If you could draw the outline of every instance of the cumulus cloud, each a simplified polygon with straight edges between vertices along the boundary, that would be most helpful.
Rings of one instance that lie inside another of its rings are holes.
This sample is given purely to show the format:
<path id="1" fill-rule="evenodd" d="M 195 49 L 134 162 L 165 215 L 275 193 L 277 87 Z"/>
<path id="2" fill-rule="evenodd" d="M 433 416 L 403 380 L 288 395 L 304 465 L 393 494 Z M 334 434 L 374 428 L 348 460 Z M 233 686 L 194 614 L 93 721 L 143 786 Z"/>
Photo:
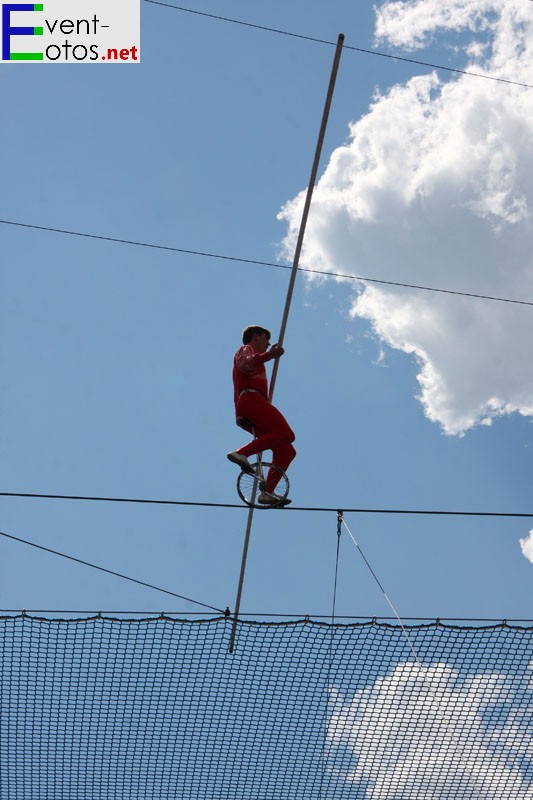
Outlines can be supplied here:
<path id="1" fill-rule="evenodd" d="M 315 191 L 301 262 L 307 268 L 475 293 L 533 301 L 533 90 L 464 76 L 443 81 L 435 74 L 416 77 L 375 96 L 367 114 L 349 126 L 349 140 L 334 151 Z M 420 401 L 429 420 L 439 423 L 447 434 L 462 434 L 476 424 L 489 425 L 498 416 L 514 412 L 533 417 L 533 362 L 530 355 L 533 311 L 530 307 L 357 282 L 351 309 L 353 315 L 367 320 L 382 343 L 411 354 L 419 366 Z M 418 47 L 443 31 L 468 31 L 470 38 L 462 47 L 469 60 L 463 68 L 533 84 L 533 13 L 531 4 L 520 0 L 454 0 L 444 5 L 436 0 L 385 3 L 377 13 L 376 36 L 391 45 Z M 289 228 L 283 244 L 285 257 L 293 254 L 304 198 L 303 192 L 286 204 L 279 215 Z"/>
<path id="2" fill-rule="evenodd" d="M 519 542 L 522 552 L 526 559 L 533 563 L 533 528 L 529 533 L 528 537 L 519 540 Z"/>
<path id="3" fill-rule="evenodd" d="M 437 800 L 454 800 L 459 796 L 497 800 L 511 796 L 517 800 L 532 800 L 533 790 L 520 771 L 519 763 L 533 756 L 530 732 L 530 716 L 515 698 L 511 677 L 495 673 L 472 675 L 462 680 L 456 672 L 443 662 L 426 667 L 407 662 L 398 664 L 393 672 L 358 691 L 349 700 L 331 689 L 332 706 L 328 721 L 328 749 L 326 755 L 328 767 L 334 773 L 336 747 L 346 748 L 353 753 L 355 766 L 348 774 L 338 775 L 351 783 L 364 786 L 366 800 L 402 800 L 419 797 Z"/>
<path id="4" fill-rule="evenodd" d="M 386 2 L 376 13 L 376 29 L 375 33 L 377 42 L 386 40 L 393 44 L 414 49 L 427 45 L 436 31 L 459 31 L 467 29 L 471 31 L 485 30 L 491 26 L 491 12 L 502 11 L 507 0 L 477 0 L 477 2 L 465 2 L 465 0 L 450 0 L 444 4 L 438 0 L 407 0 L 407 2 Z"/>

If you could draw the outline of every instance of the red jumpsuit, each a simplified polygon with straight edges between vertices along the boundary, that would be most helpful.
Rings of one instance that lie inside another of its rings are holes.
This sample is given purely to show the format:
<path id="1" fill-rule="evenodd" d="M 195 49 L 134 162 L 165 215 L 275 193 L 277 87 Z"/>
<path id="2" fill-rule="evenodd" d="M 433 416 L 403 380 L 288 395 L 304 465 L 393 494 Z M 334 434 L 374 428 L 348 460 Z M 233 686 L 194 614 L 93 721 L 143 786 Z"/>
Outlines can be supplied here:
<path id="1" fill-rule="evenodd" d="M 272 449 L 272 464 L 285 471 L 297 453 L 292 445 L 295 436 L 284 417 L 268 400 L 268 383 L 264 363 L 270 359 L 269 353 L 256 353 L 250 344 L 240 347 L 234 357 L 233 377 L 236 414 L 249 420 L 254 426 L 256 439 L 235 452 L 247 457 Z M 272 493 L 281 477 L 278 471 L 270 469 L 267 476 L 265 490 Z"/>

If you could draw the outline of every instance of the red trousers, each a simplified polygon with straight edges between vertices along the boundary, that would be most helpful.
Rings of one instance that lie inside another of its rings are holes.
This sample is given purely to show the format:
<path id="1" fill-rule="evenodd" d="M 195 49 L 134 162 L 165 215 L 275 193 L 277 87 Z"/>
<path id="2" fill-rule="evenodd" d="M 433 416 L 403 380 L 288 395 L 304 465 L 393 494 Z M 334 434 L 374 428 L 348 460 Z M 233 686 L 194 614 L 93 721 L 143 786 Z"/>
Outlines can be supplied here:
<path id="1" fill-rule="evenodd" d="M 236 414 L 245 418 L 253 424 L 255 431 L 256 439 L 247 445 L 240 448 L 235 452 L 248 457 L 267 450 L 272 450 L 272 464 L 285 472 L 297 453 L 292 445 L 295 435 L 283 416 L 275 407 L 259 394 L 255 392 L 248 392 L 239 397 L 236 408 Z M 281 477 L 279 471 L 270 469 L 266 479 L 266 491 L 273 492 Z"/>

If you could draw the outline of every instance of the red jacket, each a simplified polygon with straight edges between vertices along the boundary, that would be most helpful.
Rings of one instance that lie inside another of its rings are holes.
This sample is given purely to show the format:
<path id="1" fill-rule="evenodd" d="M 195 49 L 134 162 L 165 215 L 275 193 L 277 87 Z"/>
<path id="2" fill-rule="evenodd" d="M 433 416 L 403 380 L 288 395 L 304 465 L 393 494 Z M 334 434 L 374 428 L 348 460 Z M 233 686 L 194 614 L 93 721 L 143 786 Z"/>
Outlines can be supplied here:
<path id="1" fill-rule="evenodd" d="M 251 345 L 247 344 L 239 348 L 234 357 L 233 377 L 235 406 L 239 398 L 240 393 L 244 389 L 255 389 L 266 399 L 268 399 L 268 383 L 266 371 L 264 363 L 272 359 L 268 353 L 256 353 Z"/>

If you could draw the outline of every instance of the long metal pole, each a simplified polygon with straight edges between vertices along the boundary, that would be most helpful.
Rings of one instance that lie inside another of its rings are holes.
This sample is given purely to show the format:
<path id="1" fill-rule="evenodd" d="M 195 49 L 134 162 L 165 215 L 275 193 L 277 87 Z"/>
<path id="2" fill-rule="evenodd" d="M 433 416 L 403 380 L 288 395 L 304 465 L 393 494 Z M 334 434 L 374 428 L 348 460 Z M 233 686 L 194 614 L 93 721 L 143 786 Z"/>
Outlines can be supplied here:
<path id="1" fill-rule="evenodd" d="M 290 279 L 278 342 L 281 346 L 283 344 L 293 293 L 312 197 L 316 180 L 333 94 L 345 35 L 339 34 L 336 47 L 330 79 L 320 128 L 301 221 L 299 233 L 292 266 Z M 249 510 L 242 557 L 240 574 L 235 607 L 229 650 L 231 654 L 234 649 L 247 557 L 254 510 L 253 505 Z M 276 382 L 279 363 L 279 359 L 275 359 L 270 385 L 269 400 L 272 401 Z"/>
<path id="2" fill-rule="evenodd" d="M 326 130 L 340 59 L 345 36 L 341 33 L 338 37 L 332 69 L 320 129 L 303 211 L 293 262 L 285 306 L 278 341 L 279 345 L 283 345 L 296 277 L 298 269 L 311 202 L 316 181 L 324 138 Z M 275 359 L 270 385 L 269 400 L 273 398 L 279 364 L 279 359 Z"/>

